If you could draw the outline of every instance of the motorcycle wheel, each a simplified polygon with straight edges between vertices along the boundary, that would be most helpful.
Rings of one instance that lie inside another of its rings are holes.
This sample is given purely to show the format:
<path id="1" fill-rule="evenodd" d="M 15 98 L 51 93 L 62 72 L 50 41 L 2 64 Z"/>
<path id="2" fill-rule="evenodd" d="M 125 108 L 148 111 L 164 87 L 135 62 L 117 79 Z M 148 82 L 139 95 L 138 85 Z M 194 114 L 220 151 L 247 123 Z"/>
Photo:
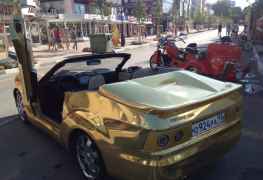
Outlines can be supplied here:
<path id="1" fill-rule="evenodd" d="M 150 61 L 150 68 L 153 70 L 155 70 L 159 67 L 164 67 L 165 65 L 164 58 L 161 54 L 160 59 L 161 57 L 159 64 L 158 62 L 156 53 L 155 55 L 151 56 Z"/>

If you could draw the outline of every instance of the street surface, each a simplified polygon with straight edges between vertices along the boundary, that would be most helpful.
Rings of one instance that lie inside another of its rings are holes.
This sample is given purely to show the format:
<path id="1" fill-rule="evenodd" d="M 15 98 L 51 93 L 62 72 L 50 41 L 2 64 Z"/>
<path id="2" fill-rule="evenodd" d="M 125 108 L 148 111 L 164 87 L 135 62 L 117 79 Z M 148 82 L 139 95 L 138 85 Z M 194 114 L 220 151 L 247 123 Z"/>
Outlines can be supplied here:
<path id="1" fill-rule="evenodd" d="M 83 180 L 73 158 L 59 145 L 45 134 L 30 125 L 25 125 L 19 121 L 12 96 L 14 74 L 0 75 L 0 100 L 1 104 L 0 113 L 0 180 L 58 180 L 62 179 L 69 180 Z M 263 123 L 260 112 L 262 111 L 263 103 L 263 94 L 258 94 L 254 96 L 245 96 L 244 111 L 244 116 L 242 136 L 240 141 L 232 151 L 228 153 L 225 157 L 209 168 L 205 168 L 197 174 L 189 178 L 192 180 L 263 180 L 263 130 L 262 132 Z M 137 65 L 148 66 L 148 61 L 153 52 L 156 48 L 156 45 L 150 45 L 145 47 L 127 51 L 133 55 L 128 65 Z M 217 40 L 217 31 L 210 31 L 189 35 L 186 41 L 187 43 L 194 42 L 204 44 Z M 43 73 L 50 68 L 50 64 L 46 65 L 42 64 L 40 68 L 40 73 Z"/>

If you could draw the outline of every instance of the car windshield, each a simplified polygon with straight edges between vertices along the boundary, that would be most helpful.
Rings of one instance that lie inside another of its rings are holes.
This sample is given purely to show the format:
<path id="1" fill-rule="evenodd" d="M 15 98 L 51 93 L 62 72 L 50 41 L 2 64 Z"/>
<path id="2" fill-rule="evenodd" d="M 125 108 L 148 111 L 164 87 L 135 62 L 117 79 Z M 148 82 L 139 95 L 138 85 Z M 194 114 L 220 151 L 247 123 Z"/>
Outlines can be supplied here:
<path id="1" fill-rule="evenodd" d="M 103 73 L 111 71 L 115 71 L 115 70 L 120 63 L 122 62 L 123 58 L 121 57 L 112 57 L 108 58 L 101 58 L 84 61 L 86 60 L 81 61 L 83 62 L 76 62 L 66 63 L 64 66 L 57 70 L 55 74 L 57 74 L 61 72 L 69 71 L 74 72 L 93 72 L 97 71 L 98 72 Z"/>

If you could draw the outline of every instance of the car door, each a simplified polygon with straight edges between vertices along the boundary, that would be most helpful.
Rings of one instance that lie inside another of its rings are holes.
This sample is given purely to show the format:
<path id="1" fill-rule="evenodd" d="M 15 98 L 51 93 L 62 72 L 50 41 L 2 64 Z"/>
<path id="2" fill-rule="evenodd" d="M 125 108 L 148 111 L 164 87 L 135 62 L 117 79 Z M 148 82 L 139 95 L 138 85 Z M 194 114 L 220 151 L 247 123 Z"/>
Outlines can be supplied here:
<path id="1" fill-rule="evenodd" d="M 21 81 L 22 89 L 23 102 L 25 106 L 30 107 L 34 116 L 35 124 L 47 131 L 51 135 L 56 138 L 59 136 L 59 129 L 57 125 L 42 114 L 39 101 L 38 94 L 38 86 L 37 73 L 32 64 L 33 60 L 31 43 L 26 37 L 26 33 L 24 25 L 24 21 L 22 17 L 21 11 L 21 7 L 19 4 L 19 0 L 11 0 L 14 4 L 13 16 L 12 19 L 13 21 L 10 27 L 10 31 L 12 40 L 16 53 L 17 57 L 20 76 Z"/>
<path id="2" fill-rule="evenodd" d="M 14 2 L 13 7 L 14 7 L 12 17 L 12 23 L 10 26 L 11 36 L 13 43 L 15 49 L 17 54 L 20 77 L 21 78 L 22 86 L 24 101 L 25 105 L 31 106 L 32 110 L 33 109 L 32 104 L 37 101 L 36 95 L 37 89 L 37 76 L 36 71 L 33 70 L 32 61 L 32 50 L 29 42 L 26 38 L 25 33 L 24 23 L 21 12 L 21 8 L 19 4 L 19 0 L 12 0 L 8 2 L 10 3 Z"/>

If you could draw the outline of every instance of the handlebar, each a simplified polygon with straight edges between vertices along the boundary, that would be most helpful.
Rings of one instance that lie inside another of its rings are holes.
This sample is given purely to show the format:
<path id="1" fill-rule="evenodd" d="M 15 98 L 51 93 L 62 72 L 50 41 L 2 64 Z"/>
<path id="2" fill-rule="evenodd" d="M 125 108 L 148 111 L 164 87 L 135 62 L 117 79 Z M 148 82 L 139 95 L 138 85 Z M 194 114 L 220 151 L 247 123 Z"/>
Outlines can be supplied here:
<path id="1" fill-rule="evenodd" d="M 184 43 L 186 43 L 183 38 L 176 36 L 178 37 L 164 37 L 160 38 L 158 45 L 158 47 L 164 46 L 167 42 L 175 42 L 173 43 L 177 42 L 181 42 L 180 41 Z"/>

